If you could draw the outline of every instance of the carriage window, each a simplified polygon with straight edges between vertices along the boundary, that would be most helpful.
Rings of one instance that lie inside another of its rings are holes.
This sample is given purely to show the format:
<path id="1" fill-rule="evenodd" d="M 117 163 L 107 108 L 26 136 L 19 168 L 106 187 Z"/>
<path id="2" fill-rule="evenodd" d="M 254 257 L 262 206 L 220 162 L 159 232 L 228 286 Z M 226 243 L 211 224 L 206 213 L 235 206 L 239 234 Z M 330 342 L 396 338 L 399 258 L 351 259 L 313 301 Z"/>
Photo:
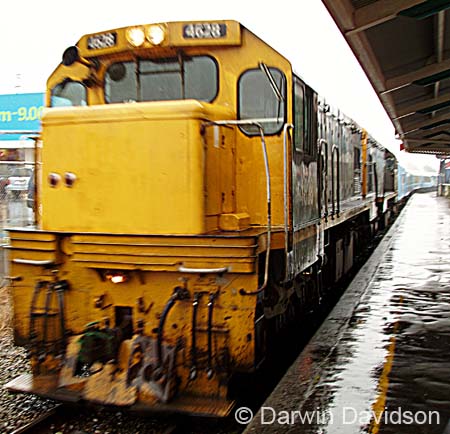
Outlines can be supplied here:
<path id="1" fill-rule="evenodd" d="M 185 58 L 181 56 L 177 58 L 145 60 L 134 62 L 122 62 L 111 65 L 108 69 L 105 80 L 105 98 L 108 103 L 138 101 L 161 101 L 170 100 L 193 99 L 210 102 L 215 98 L 218 90 L 218 76 L 217 65 L 211 57 L 201 56 Z"/>
<path id="2" fill-rule="evenodd" d="M 304 91 L 303 84 L 299 80 L 295 78 L 294 91 L 294 139 L 295 151 L 299 152 L 303 151 L 304 143 Z"/>
<path id="3" fill-rule="evenodd" d="M 276 87 L 282 95 L 283 99 L 279 100 L 273 89 L 269 80 L 265 73 L 259 69 L 247 70 L 240 78 L 238 87 L 239 89 L 239 120 L 254 120 L 262 125 L 265 134 L 275 134 L 280 132 L 284 123 L 285 113 L 285 95 L 286 91 L 285 78 L 281 71 L 274 68 L 268 68 Z M 255 135 L 259 134 L 259 128 L 250 125 L 248 126 L 241 126 L 242 131 L 249 135 Z"/>
<path id="4" fill-rule="evenodd" d="M 51 96 L 51 107 L 76 106 L 87 106 L 87 95 L 85 86 L 81 83 L 67 79 L 57 85 L 52 89 Z"/>
<path id="5" fill-rule="evenodd" d="M 309 157 L 315 158 L 317 151 L 317 96 L 311 88 L 306 88 L 306 100 L 304 117 L 305 127 L 304 146 L 304 150 L 305 154 L 311 156 Z"/>

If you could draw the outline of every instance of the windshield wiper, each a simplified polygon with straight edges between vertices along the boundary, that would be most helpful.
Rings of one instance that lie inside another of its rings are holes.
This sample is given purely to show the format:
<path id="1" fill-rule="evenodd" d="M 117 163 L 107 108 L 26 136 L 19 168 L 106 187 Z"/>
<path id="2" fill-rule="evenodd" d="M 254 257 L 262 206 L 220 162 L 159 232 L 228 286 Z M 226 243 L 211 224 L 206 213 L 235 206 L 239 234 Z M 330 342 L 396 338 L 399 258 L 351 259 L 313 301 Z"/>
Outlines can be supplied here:
<path id="1" fill-rule="evenodd" d="M 284 98 L 281 92 L 278 88 L 272 75 L 269 69 L 266 64 L 260 62 L 259 66 L 260 68 L 266 76 L 270 84 L 272 90 L 276 97 L 278 101 L 284 101 Z"/>

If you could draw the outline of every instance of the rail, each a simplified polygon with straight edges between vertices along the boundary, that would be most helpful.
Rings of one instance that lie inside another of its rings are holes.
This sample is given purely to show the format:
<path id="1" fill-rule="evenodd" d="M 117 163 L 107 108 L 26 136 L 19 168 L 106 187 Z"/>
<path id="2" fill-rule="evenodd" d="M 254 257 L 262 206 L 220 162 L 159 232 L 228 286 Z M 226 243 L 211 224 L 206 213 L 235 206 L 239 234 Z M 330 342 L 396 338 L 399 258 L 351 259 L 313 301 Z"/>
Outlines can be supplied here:
<path id="1" fill-rule="evenodd" d="M 31 421 L 11 431 L 11 434 L 26 434 L 30 433 L 31 434 L 36 432 L 37 426 L 42 424 L 47 421 L 51 420 L 56 415 L 57 411 L 63 404 L 56 404 L 53 408 L 41 414 Z"/>

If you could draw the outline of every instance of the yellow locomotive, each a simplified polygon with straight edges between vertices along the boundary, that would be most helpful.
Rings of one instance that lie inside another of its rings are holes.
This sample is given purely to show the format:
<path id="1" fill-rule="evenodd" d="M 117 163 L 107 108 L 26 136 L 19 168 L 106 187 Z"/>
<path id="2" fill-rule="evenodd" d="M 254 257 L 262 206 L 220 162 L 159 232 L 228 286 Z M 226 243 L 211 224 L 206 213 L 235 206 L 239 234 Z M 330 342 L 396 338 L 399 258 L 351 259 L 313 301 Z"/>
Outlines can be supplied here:
<path id="1" fill-rule="evenodd" d="M 172 22 L 121 28 L 83 36 L 75 46 L 68 48 L 47 83 L 47 98 L 37 150 L 35 206 L 37 229 L 11 229 L 9 250 L 14 308 L 15 343 L 29 347 L 33 372 L 10 382 L 8 388 L 64 400 L 80 400 L 145 409 L 169 409 L 197 414 L 227 415 L 234 403 L 228 395 L 228 384 L 234 373 L 256 370 L 270 350 L 270 341 L 280 330 L 301 319 L 302 313 L 321 301 L 323 288 L 340 279 L 349 269 L 371 234 L 383 220 L 396 194 L 384 192 L 385 151 L 352 121 L 330 107 L 293 72 L 290 62 L 236 21 L 208 22 Z"/>

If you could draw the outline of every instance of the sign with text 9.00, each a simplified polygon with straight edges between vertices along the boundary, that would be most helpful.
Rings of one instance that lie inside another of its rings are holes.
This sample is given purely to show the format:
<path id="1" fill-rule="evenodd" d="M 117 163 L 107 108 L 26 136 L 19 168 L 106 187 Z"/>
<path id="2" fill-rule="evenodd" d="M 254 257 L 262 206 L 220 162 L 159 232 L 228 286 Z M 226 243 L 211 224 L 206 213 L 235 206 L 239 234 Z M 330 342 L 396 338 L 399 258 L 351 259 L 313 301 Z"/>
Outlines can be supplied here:
<path id="1" fill-rule="evenodd" d="M 40 121 L 44 104 L 44 93 L 28 93 L 26 94 L 14 94 L 0 95 L 0 130 L 23 131 L 40 131 Z M 0 140 L 20 140 L 20 135 L 0 135 Z"/>

